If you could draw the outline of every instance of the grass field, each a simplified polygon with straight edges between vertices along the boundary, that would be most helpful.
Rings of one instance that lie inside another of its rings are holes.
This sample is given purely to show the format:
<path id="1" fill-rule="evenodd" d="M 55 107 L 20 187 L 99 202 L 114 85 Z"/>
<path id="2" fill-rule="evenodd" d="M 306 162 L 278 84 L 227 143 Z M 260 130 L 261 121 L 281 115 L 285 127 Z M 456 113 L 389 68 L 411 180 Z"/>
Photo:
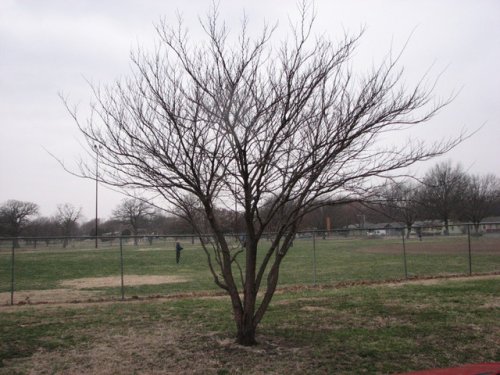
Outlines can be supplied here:
<path id="1" fill-rule="evenodd" d="M 121 297 L 120 278 L 120 254 L 117 240 L 101 243 L 100 249 L 93 249 L 91 239 L 83 242 L 73 242 L 65 250 L 59 245 L 46 246 L 40 242 L 36 248 L 32 245 L 16 249 L 14 267 L 14 303 L 53 302 L 117 298 Z M 320 239 L 305 238 L 297 240 L 284 261 L 280 275 L 280 285 L 334 284 L 338 282 L 360 280 L 381 280 L 405 278 L 402 239 Z M 163 295 L 191 292 L 211 292 L 217 290 L 207 269 L 205 256 L 199 244 L 192 244 L 190 237 L 181 241 L 184 247 L 180 265 L 175 264 L 174 238 L 167 240 L 160 239 L 150 244 L 146 241 L 134 247 L 131 240 L 123 248 L 125 296 L 129 298 L 136 296 Z M 434 237 L 407 241 L 405 245 L 407 273 L 409 277 L 460 274 L 468 274 L 469 262 L 467 236 L 452 237 Z M 485 236 L 472 238 L 472 272 L 477 273 L 500 272 L 500 237 Z M 12 258 L 9 248 L 5 245 L 0 251 L 0 304 L 10 304 Z"/>
<path id="2" fill-rule="evenodd" d="M 500 237 L 485 236 L 471 239 L 473 278 L 414 280 L 407 283 L 387 282 L 405 277 L 401 239 L 316 239 L 314 243 L 311 238 L 296 240 L 282 267 L 279 289 L 258 332 L 259 346 L 245 349 L 234 344 L 234 330 L 229 301 L 218 293 L 207 269 L 205 256 L 199 245 L 186 238 L 180 265 L 175 264 L 174 239 L 124 246 L 123 257 L 126 302 L 120 302 L 120 253 L 116 241 L 103 243 L 99 249 L 92 249 L 92 241 L 74 242 L 65 250 L 59 245 L 24 246 L 14 252 L 15 306 L 10 306 L 11 269 L 12 259 L 8 245 L 0 248 L 0 374 L 82 374 L 146 374 L 185 373 L 212 374 L 285 373 L 386 374 L 426 368 L 451 366 L 473 362 L 500 361 L 500 275 Z M 442 276 L 469 273 L 469 261 L 467 236 L 426 238 L 422 241 L 410 240 L 405 245 L 408 277 Z M 367 285 L 345 287 L 351 284 L 363 284 L 362 279 Z"/>
<path id="3" fill-rule="evenodd" d="M 234 329 L 227 299 L 221 297 L 157 299 L 146 301 L 44 305 L 4 306 L 0 308 L 0 374 L 179 374 L 293 374 L 316 373 L 345 374 L 389 374 L 426 368 L 447 367 L 468 363 L 500 361 L 500 280 L 499 275 L 464 279 L 417 280 L 407 283 L 341 288 L 307 288 L 278 293 L 258 331 L 259 345 L 249 348 L 238 347 L 233 340 Z"/>

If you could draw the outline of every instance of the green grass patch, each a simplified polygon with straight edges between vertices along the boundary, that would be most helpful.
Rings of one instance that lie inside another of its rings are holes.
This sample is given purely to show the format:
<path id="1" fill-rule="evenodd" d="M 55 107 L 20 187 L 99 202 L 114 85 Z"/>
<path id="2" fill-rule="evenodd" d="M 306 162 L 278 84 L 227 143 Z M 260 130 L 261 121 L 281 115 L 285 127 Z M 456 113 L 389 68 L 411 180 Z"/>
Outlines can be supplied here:
<path id="1" fill-rule="evenodd" d="M 280 285 L 310 285 L 315 283 L 324 284 L 353 280 L 382 280 L 402 278 L 405 274 L 402 239 L 360 239 L 318 238 L 313 242 L 312 238 L 296 239 L 283 263 L 280 273 Z M 179 265 L 175 264 L 174 242 L 157 241 L 150 245 L 146 241 L 135 247 L 130 241 L 123 247 L 123 258 L 126 296 L 142 296 L 197 291 L 212 291 L 216 289 L 207 266 L 206 256 L 199 244 L 193 244 L 189 240 L 182 242 L 184 248 Z M 115 240 L 98 249 L 91 248 L 92 243 L 73 245 L 65 249 L 51 245 L 16 250 L 14 269 L 15 288 L 16 292 L 58 289 L 65 280 L 114 276 L 121 275 L 119 243 Z M 467 236 L 426 238 L 421 242 L 417 240 L 406 241 L 406 264 L 408 277 L 453 274 L 467 274 L 469 270 L 469 260 Z M 479 237 L 472 240 L 472 272 L 500 272 L 500 237 Z M 176 284 L 150 285 L 128 285 L 126 275 L 160 275 L 184 277 L 188 282 Z M 9 292 L 11 287 L 11 253 L 7 248 L 0 251 L 0 292 Z M 114 285 L 92 288 L 107 296 L 119 297 L 122 291 Z M 261 244 L 260 258 L 269 244 L 265 239 Z M 7 303 L 5 295 L 0 303 Z"/>
<path id="2" fill-rule="evenodd" d="M 67 372 L 106 372 L 106 363 L 112 364 L 113 373 L 183 372 L 216 374 L 283 373 L 387 374 L 429 368 L 457 366 L 466 363 L 500 361 L 500 324 L 498 318 L 500 311 L 500 284 L 498 278 L 465 281 L 441 280 L 432 285 L 406 284 L 390 286 L 364 286 L 341 289 L 309 290 L 277 294 L 258 331 L 259 345 L 253 348 L 241 348 L 233 343 L 234 330 L 229 301 L 224 298 L 192 298 L 84 305 L 17 307 L 0 309 L 0 345 L 1 373 L 51 372 L 63 369 Z"/>

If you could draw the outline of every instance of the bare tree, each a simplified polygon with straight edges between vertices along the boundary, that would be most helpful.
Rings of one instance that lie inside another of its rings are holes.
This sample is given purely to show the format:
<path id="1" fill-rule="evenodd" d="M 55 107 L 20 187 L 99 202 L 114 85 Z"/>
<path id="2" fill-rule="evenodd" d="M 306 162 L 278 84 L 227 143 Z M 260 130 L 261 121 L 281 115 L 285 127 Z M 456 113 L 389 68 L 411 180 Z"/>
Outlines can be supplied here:
<path id="1" fill-rule="evenodd" d="M 445 226 L 445 234 L 449 234 L 449 221 L 453 218 L 457 218 L 460 214 L 461 202 L 465 193 L 467 178 L 466 174 L 460 165 L 453 166 L 451 162 L 447 161 L 436 165 L 426 174 L 423 180 L 424 187 L 421 192 L 420 202 L 425 208 L 429 217 L 433 219 L 437 217 L 442 220 Z"/>
<path id="2" fill-rule="evenodd" d="M 406 228 L 406 237 L 409 238 L 411 230 L 418 216 L 421 212 L 422 208 L 419 202 L 420 192 L 420 187 L 414 182 L 410 180 L 403 180 L 399 181 L 392 181 L 382 187 L 379 200 L 377 206 L 381 207 L 382 211 L 385 215 L 393 220 L 399 221 L 405 224 Z"/>
<path id="3" fill-rule="evenodd" d="M 172 29 L 165 22 L 156 28 L 160 39 L 158 48 L 151 54 L 140 52 L 133 57 L 135 72 L 133 77 L 112 87 L 94 88 L 95 100 L 92 118 L 81 124 L 74 110 L 70 110 L 89 145 L 102 144 L 100 159 L 103 170 L 101 181 L 118 187 L 146 189 L 162 196 L 171 212 L 185 218 L 200 236 L 214 282 L 229 294 L 237 330 L 237 343 L 253 346 L 257 327 L 266 312 L 278 284 L 280 266 L 290 247 L 304 215 L 341 197 L 358 200 L 376 184 L 377 178 L 447 151 L 459 140 L 427 145 L 409 141 L 402 146 L 384 147 L 377 142 L 382 135 L 424 122 L 432 117 L 445 103 L 433 103 L 430 92 L 422 82 L 409 90 L 401 82 L 402 70 L 396 67 L 398 58 L 391 57 L 362 77 L 356 78 L 350 69 L 350 59 L 361 35 L 347 36 L 337 44 L 322 36 L 313 36 L 314 18 L 303 5 L 298 25 L 291 25 L 290 37 L 278 46 L 271 45 L 274 28 L 264 27 L 259 37 L 250 38 L 245 19 L 237 39 L 232 39 L 226 26 L 219 20 L 216 9 L 201 23 L 208 39 L 203 43 L 191 44 L 182 24 Z M 244 217 L 245 247 L 224 233 L 217 213 L 219 208 L 233 208 Z M 260 241 L 272 222 L 274 231 L 271 243 Z M 82 173 L 90 178 L 95 178 L 92 165 L 82 165 Z M 262 294 L 257 302 L 257 294 L 262 288 Z"/>
<path id="4" fill-rule="evenodd" d="M 79 208 L 74 207 L 71 203 L 66 203 L 57 206 L 57 212 L 55 218 L 61 229 L 63 236 L 64 236 L 63 247 L 66 248 L 68 241 L 68 237 L 74 234 L 76 227 L 77 221 L 81 216 L 81 207 Z"/>
<path id="5" fill-rule="evenodd" d="M 51 237 L 58 237 L 61 233 L 60 226 L 56 219 L 52 217 L 47 217 L 39 216 L 29 222 L 23 232 L 24 235 L 32 237 L 44 237 L 43 240 L 46 246 L 49 246 Z M 34 240 L 35 248 L 37 245 L 37 241 L 39 240 Z"/>
<path id="6" fill-rule="evenodd" d="M 27 236 L 38 237 L 55 237 L 59 236 L 61 232 L 60 227 L 58 223 L 55 219 L 56 218 L 40 216 L 32 220 L 28 224 L 23 231 L 23 234 Z"/>
<path id="7" fill-rule="evenodd" d="M 26 202 L 15 200 L 7 200 L 0 208 L 0 220 L 7 231 L 7 234 L 13 237 L 17 237 L 21 234 L 23 230 L 33 217 L 39 214 L 39 208 L 37 204 L 30 202 Z M 18 238 L 14 239 L 14 247 L 19 247 Z"/>
<path id="8" fill-rule="evenodd" d="M 142 200 L 133 198 L 135 199 L 124 199 L 119 205 L 113 212 L 113 217 L 118 220 L 130 226 L 131 229 L 134 236 L 134 244 L 137 245 L 138 243 L 138 236 L 141 225 L 145 225 L 148 218 L 149 218 L 154 214 L 154 210 L 152 206 L 146 203 Z"/>
<path id="9" fill-rule="evenodd" d="M 461 202 L 461 210 L 460 214 L 462 218 L 469 221 L 474 224 L 475 232 L 478 232 L 480 223 L 483 219 L 490 215 L 494 212 L 494 203 L 500 199 L 500 183 L 498 178 L 491 174 L 480 176 L 477 175 L 467 176 L 465 189 Z"/>

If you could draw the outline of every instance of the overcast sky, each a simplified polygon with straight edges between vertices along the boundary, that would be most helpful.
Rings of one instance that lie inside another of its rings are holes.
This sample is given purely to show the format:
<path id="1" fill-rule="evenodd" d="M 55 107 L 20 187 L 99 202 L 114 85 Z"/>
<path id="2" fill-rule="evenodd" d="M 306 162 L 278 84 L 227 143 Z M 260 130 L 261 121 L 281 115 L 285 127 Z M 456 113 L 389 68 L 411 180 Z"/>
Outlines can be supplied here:
<path id="1" fill-rule="evenodd" d="M 87 80 L 98 83 L 109 83 L 130 73 L 129 52 L 137 46 L 151 46 L 155 38 L 153 25 L 163 17 L 169 22 L 175 22 L 176 11 L 181 12 L 195 39 L 199 36 L 198 16 L 204 15 L 211 1 L 141 0 L 88 1 L 80 0 L 0 0 L 0 177 L 0 203 L 10 199 L 30 201 L 40 204 L 42 215 L 54 215 L 57 205 L 66 202 L 82 207 L 87 220 L 95 215 L 95 184 L 91 181 L 83 180 L 68 174 L 46 150 L 69 164 L 74 164 L 84 152 L 81 146 L 83 142 L 58 96 L 62 92 L 84 115 L 91 95 Z M 412 167 L 411 173 L 422 175 L 435 162 L 447 159 L 461 163 L 471 173 L 500 173 L 500 1 L 457 0 L 397 1 L 353 0 L 349 1 L 317 0 L 315 4 L 318 14 L 316 30 L 339 40 L 344 30 L 356 32 L 363 26 L 366 30 L 355 59 L 361 71 L 371 64 L 381 60 L 391 47 L 396 50 L 402 48 L 408 37 L 412 35 L 403 57 L 407 84 L 413 83 L 430 69 L 430 75 L 436 77 L 442 73 L 435 94 L 444 98 L 459 90 L 459 96 L 427 125 L 416 132 L 420 138 L 433 140 L 456 135 L 464 129 L 472 131 L 482 126 L 479 132 L 444 157 Z M 292 19 L 296 13 L 296 0 L 220 0 L 221 15 L 232 25 L 237 25 L 244 9 L 250 20 L 250 27 L 256 30 L 265 22 L 279 22 L 278 36 L 285 32 L 289 15 Z M 101 186 L 99 207 L 103 217 L 107 217 L 123 197 Z"/>

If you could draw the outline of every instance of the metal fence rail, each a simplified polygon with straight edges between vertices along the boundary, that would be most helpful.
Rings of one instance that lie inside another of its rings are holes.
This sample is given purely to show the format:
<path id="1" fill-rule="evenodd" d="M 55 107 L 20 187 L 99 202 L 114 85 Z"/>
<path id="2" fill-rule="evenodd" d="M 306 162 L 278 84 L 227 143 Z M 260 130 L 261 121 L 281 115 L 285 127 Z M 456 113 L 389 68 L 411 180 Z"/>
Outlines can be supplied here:
<path id="1" fill-rule="evenodd" d="M 200 237 L 189 235 L 108 236 L 98 237 L 98 248 L 94 248 L 96 237 L 32 237 L 0 238 L 0 304 L 6 304 L 120 298 L 176 293 L 215 289 L 206 265 L 206 254 L 202 251 L 200 241 L 208 239 L 209 235 Z M 299 232 L 283 263 L 280 274 L 280 284 L 326 284 L 350 280 L 383 280 L 427 276 L 500 272 L 500 223 L 489 223 L 478 228 L 470 224 L 451 225 L 446 235 L 443 226 L 416 226 L 409 232 L 403 227 L 386 226 L 325 231 L 313 230 Z M 175 248 L 178 241 L 184 248 L 180 266 L 175 263 Z M 241 245 L 241 234 L 228 233 L 227 237 L 236 246 Z M 264 250 L 269 246 L 272 237 L 271 233 L 263 237 L 259 246 Z M 82 285 L 77 283 L 91 278 L 95 282 Z"/>

